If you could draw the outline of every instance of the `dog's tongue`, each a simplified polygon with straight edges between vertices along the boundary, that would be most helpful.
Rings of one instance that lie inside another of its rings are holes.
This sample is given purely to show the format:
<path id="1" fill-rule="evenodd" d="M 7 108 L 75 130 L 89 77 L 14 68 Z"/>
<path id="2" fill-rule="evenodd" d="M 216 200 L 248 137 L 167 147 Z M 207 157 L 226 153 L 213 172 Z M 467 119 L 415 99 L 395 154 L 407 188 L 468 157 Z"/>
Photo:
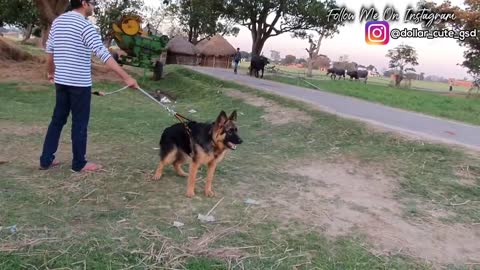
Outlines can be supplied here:
<path id="1" fill-rule="evenodd" d="M 228 142 L 228 146 L 232 149 L 235 150 L 236 149 L 236 145 L 230 142 Z"/>

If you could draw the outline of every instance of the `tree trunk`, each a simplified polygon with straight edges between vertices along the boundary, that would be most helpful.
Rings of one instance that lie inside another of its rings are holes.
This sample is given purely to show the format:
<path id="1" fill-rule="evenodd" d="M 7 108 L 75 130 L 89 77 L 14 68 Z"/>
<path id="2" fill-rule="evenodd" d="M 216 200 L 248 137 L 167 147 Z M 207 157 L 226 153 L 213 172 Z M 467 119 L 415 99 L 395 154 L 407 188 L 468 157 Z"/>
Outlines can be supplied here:
<path id="1" fill-rule="evenodd" d="M 309 54 L 308 64 L 307 77 L 312 77 L 313 63 L 317 58 L 319 53 L 319 51 L 323 37 L 324 35 L 321 33 L 319 33 L 319 37 L 316 45 L 315 43 L 314 45 L 313 40 L 309 39 L 310 47 L 309 51 L 307 48 L 307 51 Z"/>
<path id="2" fill-rule="evenodd" d="M 401 82 L 404 78 L 403 73 L 404 73 L 403 71 L 404 67 L 402 66 L 400 66 L 400 70 L 398 76 L 397 75 L 395 84 L 398 88 L 399 87 Z"/>
<path id="3" fill-rule="evenodd" d="M 311 56 L 308 60 L 307 64 L 308 66 L 307 73 L 307 77 L 312 77 L 313 63 L 315 59 L 316 58 L 311 58 Z"/>
<path id="4" fill-rule="evenodd" d="M 31 24 L 29 25 L 28 25 L 24 31 L 24 39 L 23 37 L 22 43 L 24 43 L 28 40 L 29 40 L 32 34 L 33 30 L 33 25 Z"/>
<path id="5" fill-rule="evenodd" d="M 252 55 L 255 55 L 260 56 L 261 53 L 266 40 L 267 39 L 263 39 L 259 36 L 254 37 L 252 33 L 253 44 L 252 45 Z"/>
<path id="6" fill-rule="evenodd" d="M 193 40 L 193 31 L 192 27 L 189 27 L 188 36 L 188 40 L 191 44 Z"/>
<path id="7" fill-rule="evenodd" d="M 395 77 L 395 86 L 398 87 L 399 87 L 402 80 L 403 80 L 403 76 L 401 74 L 397 74 Z"/>
<path id="8" fill-rule="evenodd" d="M 56 17 L 64 13 L 69 4 L 69 0 L 33 0 L 37 8 L 41 22 L 45 25 L 42 29 L 42 40 L 41 44 L 44 48 L 48 38 L 49 32 L 52 24 Z"/>
<path id="9" fill-rule="evenodd" d="M 50 23 L 48 26 L 44 26 L 42 27 L 41 36 L 41 41 L 40 45 L 42 48 L 46 48 L 46 45 L 48 38 L 51 26 Z"/>

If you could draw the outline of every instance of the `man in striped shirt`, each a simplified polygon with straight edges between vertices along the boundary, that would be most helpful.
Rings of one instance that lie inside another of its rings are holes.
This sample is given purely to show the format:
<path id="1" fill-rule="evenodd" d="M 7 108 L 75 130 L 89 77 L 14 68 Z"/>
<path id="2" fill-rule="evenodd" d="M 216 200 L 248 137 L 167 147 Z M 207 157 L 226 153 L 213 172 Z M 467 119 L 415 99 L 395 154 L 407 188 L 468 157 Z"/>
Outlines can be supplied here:
<path id="1" fill-rule="evenodd" d="M 92 52 L 121 77 L 130 88 L 138 88 L 137 82 L 119 66 L 102 43 L 101 39 L 94 27 L 87 19 L 93 12 L 95 2 L 91 0 L 70 0 L 72 11 L 66 12 L 54 20 L 46 45 L 48 77 L 50 81 L 54 80 L 56 89 L 56 103 L 51 121 L 46 135 L 40 160 L 40 169 L 47 169 L 60 163 L 54 159 L 57 150 L 62 129 L 66 122 L 71 110 L 72 113 L 72 127 L 71 132 L 73 159 L 72 164 L 72 170 L 76 172 L 85 171 L 97 171 L 102 167 L 94 163 L 87 162 L 85 157 L 87 145 L 87 131 L 90 114 L 92 80 L 91 69 L 91 56 Z"/>

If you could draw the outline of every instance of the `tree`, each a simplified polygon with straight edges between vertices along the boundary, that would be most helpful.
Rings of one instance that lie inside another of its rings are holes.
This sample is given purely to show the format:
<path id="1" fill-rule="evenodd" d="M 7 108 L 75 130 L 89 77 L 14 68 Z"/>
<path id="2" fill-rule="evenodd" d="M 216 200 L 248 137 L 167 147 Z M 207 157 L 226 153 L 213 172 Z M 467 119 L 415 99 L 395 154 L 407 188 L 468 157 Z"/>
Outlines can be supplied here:
<path id="1" fill-rule="evenodd" d="M 403 79 L 404 68 L 408 65 L 414 66 L 418 65 L 417 57 L 417 53 L 413 47 L 408 45 L 403 44 L 389 50 L 386 57 L 390 58 L 389 65 L 390 68 L 396 68 L 399 73 L 396 77 L 394 85 L 398 87 Z"/>
<path id="2" fill-rule="evenodd" d="M 406 68 L 404 78 L 407 80 L 406 85 L 406 86 L 410 88 L 411 86 L 411 81 L 414 80 L 418 79 L 418 74 L 417 74 L 415 69 L 413 68 Z"/>
<path id="3" fill-rule="evenodd" d="M 168 15 L 168 8 L 164 5 L 159 5 L 161 6 L 157 7 L 146 6 L 142 8 L 143 20 L 143 21 L 146 25 L 147 30 L 149 31 L 153 34 L 157 35 L 161 32 L 160 29 L 163 22 L 167 19 Z"/>
<path id="4" fill-rule="evenodd" d="M 261 55 L 262 50 L 265 43 L 268 38 L 289 32 L 306 31 L 319 23 L 324 15 L 325 3 L 315 0 L 259 0 L 255 1 L 247 0 L 227 0 L 227 16 L 234 21 L 246 27 L 250 30 L 252 38 L 252 55 Z"/>
<path id="5" fill-rule="evenodd" d="M 444 23 L 437 24 L 436 27 L 441 29 L 447 27 L 454 30 L 468 30 L 472 31 L 476 29 L 480 29 L 480 0 L 465 0 L 463 9 L 457 6 L 453 6 L 450 1 L 446 1 L 443 3 L 438 5 L 433 2 L 428 2 L 422 1 L 418 3 L 418 6 L 428 8 L 434 13 L 455 13 L 455 20 L 450 20 Z M 474 37 L 466 37 L 464 40 L 456 39 L 459 44 L 467 49 L 464 53 L 464 57 L 465 59 L 461 65 L 469 70 L 467 71 L 475 78 L 480 78 L 480 39 L 478 34 Z"/>
<path id="6" fill-rule="evenodd" d="M 371 64 L 367 66 L 366 69 L 370 71 L 376 71 L 377 70 L 376 67 Z"/>
<path id="7" fill-rule="evenodd" d="M 328 0 L 324 4 L 324 8 L 319 8 L 318 12 L 323 12 L 323 14 L 317 18 L 314 18 L 317 22 L 311 22 L 311 25 L 315 25 L 315 27 L 311 28 L 309 32 L 314 32 L 308 35 L 306 31 L 300 31 L 294 34 L 302 38 L 308 38 L 309 44 L 309 48 L 305 48 L 308 54 L 308 65 L 307 76 L 312 78 L 313 63 L 318 56 L 322 42 L 324 38 L 331 38 L 335 34 L 339 32 L 338 28 L 344 24 L 335 20 L 329 20 L 328 14 L 330 10 L 333 10 L 338 8 L 334 1 Z"/>
<path id="8" fill-rule="evenodd" d="M 313 62 L 313 68 L 316 69 L 328 69 L 330 66 L 331 60 L 325 55 L 321 55 L 321 54 L 316 57 L 316 58 Z"/>
<path id="9" fill-rule="evenodd" d="M 339 58 L 338 62 L 348 62 L 349 60 L 349 56 L 345 54 L 346 55 L 341 55 Z"/>
<path id="10" fill-rule="evenodd" d="M 140 9 L 143 5 L 143 0 L 105 0 L 103 1 L 99 1 L 95 8 L 95 13 L 96 23 L 100 30 L 100 34 L 105 46 L 109 47 L 113 38 L 112 34 L 112 26 L 121 16 L 126 15 L 140 15 Z"/>
<path id="11" fill-rule="evenodd" d="M 173 21 L 172 21 L 169 28 L 168 28 L 167 32 L 167 36 L 171 37 L 182 36 L 184 33 L 181 27 Z"/>
<path id="12" fill-rule="evenodd" d="M 281 59 L 280 52 L 275 50 L 271 50 L 270 53 L 271 51 L 271 59 L 276 62 L 279 62 Z"/>
<path id="13" fill-rule="evenodd" d="M 240 51 L 241 57 L 241 58 L 246 59 L 250 59 L 251 56 L 250 53 L 249 53 L 245 51 Z"/>
<path id="14" fill-rule="evenodd" d="M 300 59 L 296 59 L 295 63 L 298 64 L 303 64 L 301 65 L 307 64 L 307 60 L 303 58 L 298 58 Z"/>
<path id="15" fill-rule="evenodd" d="M 352 70 L 356 70 L 358 69 L 358 65 L 356 62 L 340 61 L 336 61 L 338 62 L 333 62 L 333 67 L 341 69 L 344 69 L 348 71 Z M 342 57 L 339 59 L 348 59 L 348 57 L 346 58 L 342 58 Z"/>
<path id="16" fill-rule="evenodd" d="M 384 78 L 385 77 L 390 77 L 393 73 L 394 75 L 394 71 L 392 70 L 384 70 L 383 73 Z"/>
<path id="17" fill-rule="evenodd" d="M 226 2 L 222 0 L 177 0 L 172 2 L 171 6 L 169 8 L 170 14 L 177 17 L 181 26 L 183 31 L 188 35 L 189 42 L 195 44 L 204 39 L 217 34 L 224 35 L 230 35 L 237 36 L 240 29 L 234 26 L 233 21 L 225 20 L 227 11 L 226 6 Z"/>
<path id="18" fill-rule="evenodd" d="M 293 64 L 295 62 L 296 58 L 294 55 L 286 55 L 284 59 L 282 60 L 282 64 L 287 65 Z"/>
<path id="19" fill-rule="evenodd" d="M 35 5 L 37 9 L 40 19 L 40 23 L 42 27 L 42 41 L 41 43 L 44 48 L 45 46 L 51 26 L 55 18 L 64 13 L 69 5 L 69 0 L 34 0 Z"/>
<path id="20" fill-rule="evenodd" d="M 0 23 L 6 24 L 13 25 L 20 28 L 24 30 L 24 37 L 23 42 L 29 39 L 35 26 L 38 26 L 40 21 L 37 11 L 35 8 L 33 0 L 0 0 Z"/>
<path id="21" fill-rule="evenodd" d="M 347 64 L 346 62 L 345 69 L 349 71 L 353 70 L 357 70 L 359 65 L 355 62 L 348 62 Z"/>

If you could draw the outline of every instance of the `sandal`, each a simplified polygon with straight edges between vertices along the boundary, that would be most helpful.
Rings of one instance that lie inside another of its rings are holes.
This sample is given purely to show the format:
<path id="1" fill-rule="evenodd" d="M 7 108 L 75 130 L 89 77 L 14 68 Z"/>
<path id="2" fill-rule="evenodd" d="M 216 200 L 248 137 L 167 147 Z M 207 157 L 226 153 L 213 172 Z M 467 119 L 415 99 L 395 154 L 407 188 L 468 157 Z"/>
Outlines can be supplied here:
<path id="1" fill-rule="evenodd" d="M 93 172 L 100 171 L 102 168 L 102 166 L 94 163 L 87 163 L 80 171 L 76 171 L 72 170 L 72 172 L 80 172 L 78 173 L 85 172 Z"/>
<path id="2" fill-rule="evenodd" d="M 57 167 L 62 163 L 56 160 L 54 160 L 49 166 L 45 167 L 40 166 L 39 169 L 40 170 L 47 170 L 51 168 Z"/>

